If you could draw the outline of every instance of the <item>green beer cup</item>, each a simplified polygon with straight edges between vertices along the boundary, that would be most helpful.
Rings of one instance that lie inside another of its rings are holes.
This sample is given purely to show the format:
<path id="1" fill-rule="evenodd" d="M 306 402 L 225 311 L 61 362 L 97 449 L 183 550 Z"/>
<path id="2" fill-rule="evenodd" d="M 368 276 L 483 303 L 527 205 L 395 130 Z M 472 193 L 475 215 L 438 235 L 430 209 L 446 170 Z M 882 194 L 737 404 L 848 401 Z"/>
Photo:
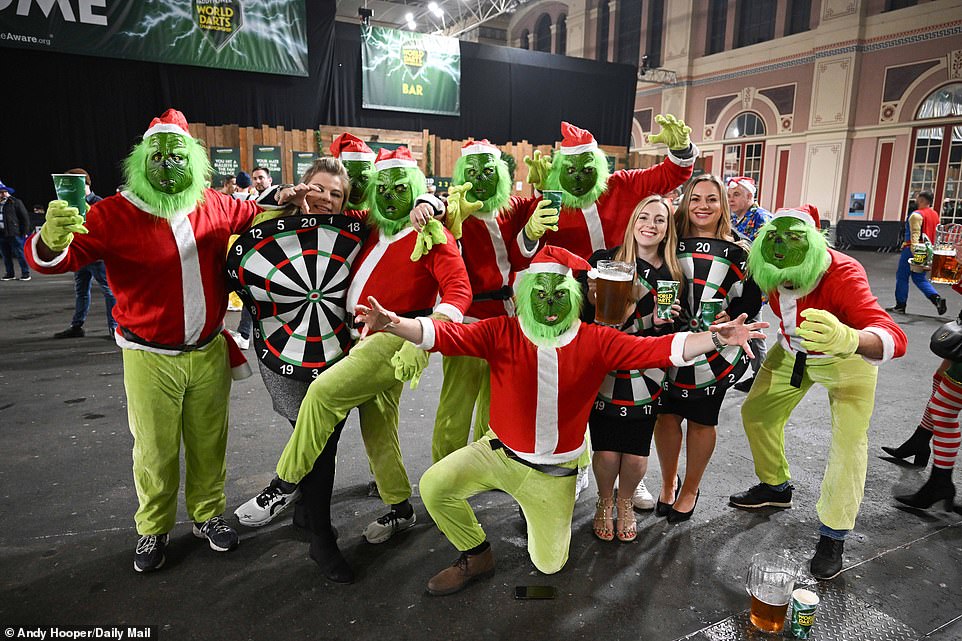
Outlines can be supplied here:
<path id="1" fill-rule="evenodd" d="M 562 196 L 563 192 L 559 190 L 547 190 L 542 192 L 543 199 L 551 203 L 551 207 L 557 210 L 560 214 L 562 207 Z"/>
<path id="2" fill-rule="evenodd" d="M 716 299 L 707 299 L 702 301 L 700 311 L 702 329 L 707 330 L 710 325 L 715 321 L 715 317 L 721 312 L 724 299 Z"/>
<path id="3" fill-rule="evenodd" d="M 815 619 L 815 613 L 819 603 L 819 598 L 815 593 L 805 589 L 800 588 L 793 591 L 792 596 L 792 613 L 790 626 L 793 634 L 796 638 L 803 639 L 808 639 L 810 635 L 810 631 Z"/>
<path id="4" fill-rule="evenodd" d="M 53 181 L 56 194 L 58 199 L 66 201 L 69 207 L 75 207 L 81 215 L 85 217 L 87 211 L 85 181 L 85 176 L 82 174 L 51 174 Z"/>
<path id="5" fill-rule="evenodd" d="M 656 315 L 658 319 L 671 320 L 671 306 L 676 302 L 680 285 L 679 281 L 669 280 L 658 280 L 656 283 Z"/>

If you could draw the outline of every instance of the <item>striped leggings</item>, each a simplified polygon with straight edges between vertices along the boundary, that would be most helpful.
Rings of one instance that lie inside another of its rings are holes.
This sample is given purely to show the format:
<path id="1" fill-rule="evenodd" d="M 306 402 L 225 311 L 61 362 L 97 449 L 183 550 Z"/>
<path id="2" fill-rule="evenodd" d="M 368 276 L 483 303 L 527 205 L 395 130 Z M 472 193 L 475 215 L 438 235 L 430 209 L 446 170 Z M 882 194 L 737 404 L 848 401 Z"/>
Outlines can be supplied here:
<path id="1" fill-rule="evenodd" d="M 933 392 L 926 407 L 921 424 L 922 427 L 933 431 L 932 449 L 934 467 L 949 469 L 953 468 L 961 442 L 959 416 L 962 411 L 962 384 L 938 373 L 933 378 Z"/>

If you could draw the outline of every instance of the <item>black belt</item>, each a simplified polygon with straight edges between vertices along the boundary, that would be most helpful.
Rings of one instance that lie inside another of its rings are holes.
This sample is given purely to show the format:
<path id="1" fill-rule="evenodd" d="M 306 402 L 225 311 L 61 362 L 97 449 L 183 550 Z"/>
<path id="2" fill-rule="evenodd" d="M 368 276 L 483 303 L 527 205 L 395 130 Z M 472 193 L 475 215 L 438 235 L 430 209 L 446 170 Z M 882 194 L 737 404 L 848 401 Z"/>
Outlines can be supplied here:
<path id="1" fill-rule="evenodd" d="M 563 477 L 572 476 L 578 474 L 578 468 L 571 468 L 548 464 L 540 464 L 531 462 L 522 458 L 516 453 L 506 446 L 499 439 L 491 439 L 489 443 L 492 450 L 496 451 L 500 449 L 504 450 L 505 454 L 508 458 L 518 462 L 530 468 L 551 476 L 558 477 Z"/>
<path id="2" fill-rule="evenodd" d="M 513 295 L 513 290 L 511 286 L 505 286 L 499 289 L 480 293 L 473 296 L 473 301 L 478 302 L 492 300 L 496 300 L 501 301 L 510 299 Z"/>
<path id="3" fill-rule="evenodd" d="M 213 341 L 221 333 L 223 326 L 218 327 L 213 333 L 203 338 L 195 344 L 190 344 L 170 345 L 153 342 L 139 336 L 123 326 L 117 326 L 121 334 L 128 341 L 151 348 L 183 352 L 195 351 L 203 348 Z"/>

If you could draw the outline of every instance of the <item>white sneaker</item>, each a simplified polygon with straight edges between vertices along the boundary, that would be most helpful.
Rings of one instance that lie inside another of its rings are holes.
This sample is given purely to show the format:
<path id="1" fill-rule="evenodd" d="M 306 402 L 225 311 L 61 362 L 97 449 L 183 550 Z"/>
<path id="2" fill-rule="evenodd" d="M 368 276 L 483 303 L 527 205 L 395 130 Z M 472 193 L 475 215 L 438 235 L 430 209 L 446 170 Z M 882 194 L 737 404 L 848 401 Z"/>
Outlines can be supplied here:
<path id="1" fill-rule="evenodd" d="M 227 329 L 227 331 L 231 336 L 237 345 L 241 350 L 247 350 L 250 345 L 250 338 L 245 338 L 236 331 L 235 330 Z"/>
<path id="2" fill-rule="evenodd" d="M 392 509 L 391 511 L 372 522 L 366 527 L 363 533 L 364 538 L 370 543 L 375 544 L 383 543 L 388 540 L 396 533 L 407 529 L 413 526 L 416 522 L 416 514 L 412 511 L 410 517 L 405 518 L 399 517 L 396 511 Z"/>
<path id="3" fill-rule="evenodd" d="M 636 489 L 632 498 L 632 502 L 635 509 L 643 511 L 653 510 L 655 506 L 655 500 L 654 498 L 647 488 L 643 480 L 641 480 Z"/>
<path id="4" fill-rule="evenodd" d="M 300 491 L 298 487 L 286 493 L 280 484 L 280 480 L 276 478 L 265 488 L 259 494 L 237 508 L 234 513 L 240 523 L 249 527 L 258 527 L 266 525 L 285 509 L 296 501 L 300 496 Z"/>
<path id="5" fill-rule="evenodd" d="M 575 494 L 575 501 L 577 501 L 582 491 L 588 488 L 590 484 L 590 467 L 583 468 L 579 468 L 576 481 Z"/>

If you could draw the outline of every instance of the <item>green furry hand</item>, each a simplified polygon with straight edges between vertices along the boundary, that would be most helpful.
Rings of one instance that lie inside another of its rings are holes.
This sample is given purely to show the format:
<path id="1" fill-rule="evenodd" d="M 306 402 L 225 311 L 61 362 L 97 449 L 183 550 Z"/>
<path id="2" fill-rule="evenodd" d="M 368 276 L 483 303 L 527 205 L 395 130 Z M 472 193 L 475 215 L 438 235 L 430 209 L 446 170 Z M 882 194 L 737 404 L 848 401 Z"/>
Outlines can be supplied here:
<path id="1" fill-rule="evenodd" d="M 537 205 L 535 210 L 524 227 L 524 233 L 528 239 L 534 241 L 540 239 L 547 230 L 558 231 L 558 226 L 559 214 L 558 210 L 552 207 L 552 203 L 548 200 L 542 199 Z"/>
<path id="2" fill-rule="evenodd" d="M 75 207 L 68 207 L 67 201 L 55 200 L 49 203 L 46 215 L 46 220 L 40 231 L 40 238 L 49 249 L 55 252 L 61 252 L 67 248 L 73 239 L 74 233 L 87 234 L 88 230 L 83 225 L 84 219 Z"/>
<path id="3" fill-rule="evenodd" d="M 654 144 L 661 143 L 666 145 L 671 150 L 683 150 L 687 149 L 691 142 L 690 138 L 691 128 L 681 120 L 670 114 L 665 116 L 658 114 L 655 118 L 655 122 L 660 125 L 662 129 L 658 134 L 650 134 L 648 137 L 649 143 Z"/>
<path id="4" fill-rule="evenodd" d="M 405 342 L 391 358 L 391 363 L 395 369 L 395 378 L 400 381 L 410 381 L 410 389 L 414 390 L 418 387 L 419 381 L 422 373 L 428 364 L 430 353 L 416 347 L 413 343 Z"/>
<path id="5" fill-rule="evenodd" d="M 525 156 L 522 161 L 528 166 L 528 170 L 527 182 L 540 192 L 543 188 L 551 168 L 551 159 L 543 156 L 539 150 L 535 150 L 532 157 Z"/>
<path id="6" fill-rule="evenodd" d="M 444 231 L 444 226 L 438 221 L 433 219 L 428 221 L 417 235 L 411 257 L 411 262 L 416 262 L 422 257 L 428 254 L 434 245 L 446 244 L 447 240 Z"/>
<path id="7" fill-rule="evenodd" d="M 803 339 L 801 344 L 806 350 L 844 357 L 855 353 L 859 343 L 858 331 L 844 324 L 828 311 L 812 308 L 802 310 L 801 315 L 805 320 L 797 327 L 797 334 Z"/>
<path id="8" fill-rule="evenodd" d="M 465 196 L 473 187 L 473 183 L 467 182 L 461 185 L 457 185 L 450 187 L 448 191 L 447 208 L 446 212 L 447 216 L 447 226 L 455 239 L 460 239 L 462 235 L 462 225 L 463 221 L 482 208 L 484 204 L 480 201 L 469 202 Z"/>

